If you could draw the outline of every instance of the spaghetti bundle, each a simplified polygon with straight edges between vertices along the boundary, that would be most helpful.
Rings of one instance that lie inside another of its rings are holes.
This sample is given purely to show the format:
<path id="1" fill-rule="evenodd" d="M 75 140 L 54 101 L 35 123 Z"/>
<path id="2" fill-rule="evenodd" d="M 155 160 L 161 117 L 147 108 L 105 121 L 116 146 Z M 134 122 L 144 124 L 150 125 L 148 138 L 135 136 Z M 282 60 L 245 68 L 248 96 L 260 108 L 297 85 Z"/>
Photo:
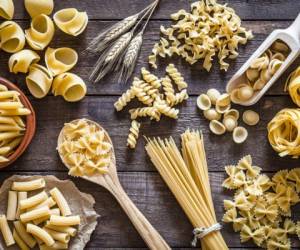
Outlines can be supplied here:
<path id="1" fill-rule="evenodd" d="M 191 131 L 187 130 L 181 137 L 182 141 L 182 155 L 172 138 L 164 140 L 159 139 L 148 139 L 146 150 L 152 161 L 155 166 L 185 212 L 194 227 L 194 233 L 195 237 L 192 243 L 195 244 L 197 240 L 201 238 L 202 250 L 226 250 L 228 248 L 220 232 L 220 226 L 217 222 L 211 194 L 203 137 L 199 131 Z"/>

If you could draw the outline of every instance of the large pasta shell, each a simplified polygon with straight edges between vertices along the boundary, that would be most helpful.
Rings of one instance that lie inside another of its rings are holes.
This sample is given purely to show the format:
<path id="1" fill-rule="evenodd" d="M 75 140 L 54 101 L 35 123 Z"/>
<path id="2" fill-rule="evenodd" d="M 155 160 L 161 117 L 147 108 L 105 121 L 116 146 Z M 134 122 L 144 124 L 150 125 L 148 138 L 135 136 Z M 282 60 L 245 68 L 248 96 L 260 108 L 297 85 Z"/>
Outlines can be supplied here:
<path id="1" fill-rule="evenodd" d="M 0 3 L 0 16 L 6 19 L 11 20 L 13 18 L 14 12 L 14 5 L 12 0 L 1 0 Z"/>
<path id="2" fill-rule="evenodd" d="M 51 41 L 54 35 L 54 26 L 53 22 L 49 16 L 42 14 L 33 18 L 29 29 L 25 30 L 25 34 L 28 44 L 35 50 L 43 50 Z"/>
<path id="3" fill-rule="evenodd" d="M 207 97 L 209 96 L 205 94 L 201 94 L 197 99 L 197 107 L 202 110 L 205 111 L 203 110 L 207 110 L 211 108 L 211 101 L 209 97 Z"/>
<path id="4" fill-rule="evenodd" d="M 53 0 L 25 0 L 24 3 L 26 9 L 29 15 L 33 18 L 41 14 L 49 15 L 52 13 L 54 6 Z"/>
<path id="5" fill-rule="evenodd" d="M 27 73 L 31 64 L 36 63 L 40 60 L 40 56 L 35 52 L 31 50 L 25 49 L 26 50 L 22 50 L 14 54 L 9 58 L 9 62 L 8 63 L 10 72 L 12 72 L 16 74 L 20 72 L 23 73 Z"/>
<path id="6" fill-rule="evenodd" d="M 66 8 L 68 9 L 64 9 L 60 10 L 54 14 L 53 18 L 56 25 L 64 32 L 70 35 L 77 36 L 82 33 L 85 29 L 87 25 L 88 21 L 88 16 L 86 12 L 79 12 L 77 9 L 73 8 Z"/>
<path id="7" fill-rule="evenodd" d="M 216 120 L 212 120 L 209 124 L 209 127 L 212 132 L 217 135 L 221 135 L 225 133 L 226 131 L 226 129 L 224 125 L 220 122 Z"/>
<path id="8" fill-rule="evenodd" d="M 233 132 L 233 141 L 238 144 L 240 144 L 244 142 L 247 138 L 248 136 L 248 132 L 245 128 L 240 126 L 241 127 L 236 127 Z"/>
<path id="9" fill-rule="evenodd" d="M 53 49 L 49 47 L 48 47 L 45 54 L 45 60 L 47 68 L 49 69 L 53 76 L 66 72 L 73 68 L 76 64 L 78 59 L 78 56 L 76 51 L 70 48 L 65 47 L 61 48 Z"/>
<path id="10" fill-rule="evenodd" d="M 34 64 L 30 66 L 28 75 L 26 78 L 26 83 L 29 90 L 32 95 L 37 98 L 41 98 L 45 97 L 48 93 L 50 89 L 52 84 L 53 78 L 51 74 L 48 70 L 48 69 L 42 66 L 37 64 Z"/>
<path id="11" fill-rule="evenodd" d="M 72 73 L 63 73 L 57 76 L 54 79 L 52 91 L 55 96 L 60 95 L 62 95 L 66 101 L 71 102 L 75 102 L 80 100 L 84 98 L 87 90 L 84 81 L 78 76 Z"/>
<path id="12" fill-rule="evenodd" d="M 15 22 L 11 21 L 4 21 L 0 26 L 0 48 L 9 53 L 14 53 L 19 51 L 22 50 L 25 44 L 25 38 L 24 33 L 20 26 Z"/>

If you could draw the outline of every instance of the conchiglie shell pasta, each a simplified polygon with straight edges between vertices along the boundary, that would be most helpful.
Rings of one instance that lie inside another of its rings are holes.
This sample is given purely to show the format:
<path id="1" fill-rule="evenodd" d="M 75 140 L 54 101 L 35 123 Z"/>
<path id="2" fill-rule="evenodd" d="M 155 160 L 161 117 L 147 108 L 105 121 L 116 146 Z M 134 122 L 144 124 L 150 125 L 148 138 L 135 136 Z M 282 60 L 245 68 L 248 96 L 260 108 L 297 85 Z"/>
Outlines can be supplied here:
<path id="1" fill-rule="evenodd" d="M 1 0 L 0 3 L 0 16 L 6 19 L 12 20 L 11 19 L 13 18 L 14 12 L 14 5 L 12 0 Z"/>
<path id="2" fill-rule="evenodd" d="M 67 8 L 59 11 L 54 14 L 53 18 L 56 25 L 64 32 L 70 35 L 77 36 L 82 33 L 85 29 L 87 25 L 88 21 L 88 16 L 86 12 L 79 12 L 77 9 L 73 8 Z"/>
<path id="3" fill-rule="evenodd" d="M 24 3 L 26 9 L 29 15 L 33 18 L 41 14 L 49 15 L 52 13 L 54 6 L 53 0 L 25 0 Z"/>
<path id="4" fill-rule="evenodd" d="M 45 61 L 48 69 L 49 69 L 53 76 L 63 73 L 70 70 L 72 68 L 76 65 L 78 58 L 76 51 L 70 48 L 65 48 L 67 47 L 61 48 L 53 49 L 49 47 L 46 51 L 45 56 Z"/>
<path id="5" fill-rule="evenodd" d="M 80 100 L 83 99 L 86 94 L 87 89 L 85 84 L 83 80 L 78 76 L 72 73 L 64 73 L 59 75 L 54 79 L 52 91 L 55 96 L 60 95 L 62 95 L 65 100 L 69 102 L 75 102 Z"/>
<path id="6" fill-rule="evenodd" d="M 33 64 L 29 69 L 29 73 L 27 77 L 26 78 L 26 83 L 29 90 L 32 95 L 37 98 L 42 98 L 47 95 L 51 87 L 53 80 L 53 78 L 50 72 L 46 68 L 42 66 L 37 64 Z"/>
<path id="7" fill-rule="evenodd" d="M 54 33 L 54 25 L 52 20 L 47 16 L 43 14 L 41 14 L 32 19 L 31 25 L 29 29 L 25 31 L 25 35 L 28 43 L 33 49 L 38 50 L 43 50 L 51 41 L 53 37 Z"/>
<path id="8" fill-rule="evenodd" d="M 40 56 L 35 52 L 31 50 L 25 49 L 26 50 L 22 50 L 16 53 L 11 56 L 8 63 L 10 72 L 17 74 L 18 72 L 27 73 L 31 64 L 36 63 L 40 60 Z"/>
<path id="9" fill-rule="evenodd" d="M 25 44 L 25 38 L 24 33 L 20 26 L 15 22 L 11 21 L 4 21 L 0 26 L 0 35 L 1 49 L 9 53 L 14 53 L 19 51 L 22 50 Z"/>

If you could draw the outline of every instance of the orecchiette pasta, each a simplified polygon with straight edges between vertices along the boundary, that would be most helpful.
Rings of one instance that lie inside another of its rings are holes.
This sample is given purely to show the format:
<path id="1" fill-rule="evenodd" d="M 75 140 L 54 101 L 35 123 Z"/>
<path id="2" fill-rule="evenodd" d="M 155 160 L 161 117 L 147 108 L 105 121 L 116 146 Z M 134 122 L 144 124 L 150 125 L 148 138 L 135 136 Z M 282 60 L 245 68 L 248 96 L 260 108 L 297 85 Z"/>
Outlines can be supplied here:
<path id="1" fill-rule="evenodd" d="M 25 34 L 28 44 L 35 50 L 43 50 L 51 41 L 54 35 L 54 26 L 53 22 L 50 17 L 44 14 L 41 14 L 33 18 L 29 29 L 25 30 Z"/>
<path id="2" fill-rule="evenodd" d="M 52 91 L 55 96 L 60 95 L 62 95 L 65 100 L 69 102 L 74 102 L 79 101 L 85 97 L 86 93 L 87 90 L 86 85 L 82 79 L 78 76 L 72 73 L 63 73 L 57 76 L 56 76 L 53 82 L 53 84 Z"/>
<path id="3" fill-rule="evenodd" d="M 23 31 L 19 25 L 15 22 L 11 21 L 4 21 L 0 26 L 0 35 L 1 49 L 9 53 L 14 53 L 19 51 L 22 50 L 25 44 L 25 36 Z"/>
<path id="4" fill-rule="evenodd" d="M 10 72 L 12 72 L 16 74 L 20 72 L 23 73 L 27 73 L 29 70 L 30 65 L 36 63 L 40 60 L 40 56 L 35 52 L 31 50 L 25 49 L 26 50 L 22 50 L 12 55 L 9 59 L 8 63 Z"/>
<path id="5" fill-rule="evenodd" d="M 14 12 L 14 7 L 13 0 L 4 0 L 0 1 L 0 16 L 6 19 L 12 20 L 11 19 L 13 18 Z"/>
<path id="6" fill-rule="evenodd" d="M 32 18 L 33 18 L 41 14 L 49 15 L 52 13 L 54 6 L 53 0 L 25 0 L 24 3 L 26 10 L 31 17 Z"/>
<path id="7" fill-rule="evenodd" d="M 133 120 L 131 124 L 129 136 L 128 134 L 127 145 L 127 146 L 132 149 L 134 149 L 136 146 L 137 140 L 139 136 L 140 123 L 135 120 Z"/>
<path id="8" fill-rule="evenodd" d="M 38 64 L 34 64 L 29 67 L 29 73 L 27 77 L 26 78 L 26 83 L 29 90 L 32 95 L 37 98 L 41 98 L 45 97 L 48 93 L 51 87 L 53 80 L 53 78 L 50 72 L 44 67 Z"/>
<path id="9" fill-rule="evenodd" d="M 60 10 L 54 14 L 53 18 L 56 25 L 64 32 L 70 35 L 77 36 L 82 33 L 85 29 L 87 25 L 88 21 L 88 16 L 86 12 L 79 12 L 77 9 L 73 8 L 66 8 L 68 9 L 64 9 Z"/>
<path id="10" fill-rule="evenodd" d="M 78 59 L 78 56 L 76 51 L 70 48 L 65 48 L 67 47 L 54 49 L 48 47 L 45 53 L 45 59 L 46 65 L 49 70 L 52 74 L 54 76 L 68 71 L 73 68 L 76 64 Z"/>

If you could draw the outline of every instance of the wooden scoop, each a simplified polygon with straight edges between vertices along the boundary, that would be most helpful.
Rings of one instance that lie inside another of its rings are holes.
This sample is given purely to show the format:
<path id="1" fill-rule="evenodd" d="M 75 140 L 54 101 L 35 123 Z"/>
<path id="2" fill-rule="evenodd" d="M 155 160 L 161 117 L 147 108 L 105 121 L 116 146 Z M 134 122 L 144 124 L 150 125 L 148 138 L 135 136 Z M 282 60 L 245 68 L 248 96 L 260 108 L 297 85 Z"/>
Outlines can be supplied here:
<path id="1" fill-rule="evenodd" d="M 90 181 L 103 187 L 107 189 L 117 200 L 125 212 L 128 216 L 135 227 L 150 249 L 160 250 L 171 249 L 168 245 L 160 235 L 153 227 L 149 222 L 134 204 L 125 192 L 120 183 L 117 175 L 116 162 L 113 144 L 106 130 L 105 130 L 97 123 L 93 121 L 85 119 L 88 123 L 96 125 L 99 129 L 104 131 L 106 139 L 112 146 L 111 163 L 109 167 L 108 166 L 109 172 L 106 174 L 95 174 L 91 176 L 80 176 L 84 179 Z M 58 140 L 58 146 L 63 142 L 63 128 L 59 135 Z M 60 157 L 66 167 L 70 170 L 70 166 L 64 161 L 64 157 L 60 153 Z M 75 120 L 70 123 L 75 123 L 79 120 Z"/>
<path id="2" fill-rule="evenodd" d="M 266 92 L 293 62 L 297 58 L 300 53 L 300 13 L 293 23 L 287 29 L 281 30 L 274 30 L 266 39 L 254 53 L 236 73 L 231 79 L 228 83 L 226 89 L 228 93 L 229 93 L 239 85 L 246 82 L 245 72 L 250 66 L 253 60 L 261 56 L 276 40 L 280 40 L 287 44 L 290 48 L 290 52 L 288 56 L 277 72 L 276 72 L 264 87 L 260 90 L 255 92 L 253 96 L 250 99 L 238 104 L 246 106 L 250 106 L 256 103 Z"/>

